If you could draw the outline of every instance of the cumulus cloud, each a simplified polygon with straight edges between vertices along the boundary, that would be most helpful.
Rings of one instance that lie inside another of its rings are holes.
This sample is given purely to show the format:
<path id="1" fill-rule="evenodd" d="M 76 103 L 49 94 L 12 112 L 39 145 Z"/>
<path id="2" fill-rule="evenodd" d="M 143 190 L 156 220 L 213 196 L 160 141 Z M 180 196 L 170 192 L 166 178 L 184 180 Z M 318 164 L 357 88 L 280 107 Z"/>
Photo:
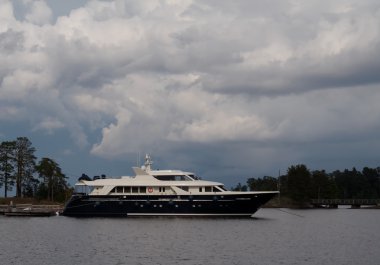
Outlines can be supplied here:
<path id="1" fill-rule="evenodd" d="M 49 23 L 52 17 L 52 12 L 50 8 L 45 1 L 40 0 L 36 1 L 24 0 L 24 3 L 30 8 L 25 16 L 26 21 L 33 23 L 33 24 L 42 25 Z"/>
<path id="2" fill-rule="evenodd" d="M 42 121 L 35 125 L 36 126 L 32 129 L 36 131 L 38 130 L 45 131 L 49 134 L 51 134 L 56 130 L 64 127 L 64 125 L 61 121 L 54 119 L 56 118 L 48 117 L 47 117 L 42 120 Z"/>
<path id="3" fill-rule="evenodd" d="M 105 1 L 93 0 L 54 20 L 50 1 L 24 1 L 25 15 L 20 18 L 15 18 L 12 1 L 0 1 L 0 99 L 1 109 L 0 122 L 5 121 L 8 114 L 31 123 L 30 130 L 53 134 L 59 130 L 67 130 L 76 144 L 83 147 L 90 146 L 92 154 L 104 157 L 112 157 L 143 150 L 160 150 L 181 145 L 185 143 L 218 145 L 235 143 L 245 147 L 247 142 L 269 145 L 273 143 L 297 143 L 359 138 L 379 128 L 378 106 L 380 76 L 377 72 L 380 67 L 378 49 L 380 42 L 380 4 L 376 1 L 330 1 L 326 3 L 318 1 L 209 1 Z M 268 156 L 274 152 L 266 151 Z"/>

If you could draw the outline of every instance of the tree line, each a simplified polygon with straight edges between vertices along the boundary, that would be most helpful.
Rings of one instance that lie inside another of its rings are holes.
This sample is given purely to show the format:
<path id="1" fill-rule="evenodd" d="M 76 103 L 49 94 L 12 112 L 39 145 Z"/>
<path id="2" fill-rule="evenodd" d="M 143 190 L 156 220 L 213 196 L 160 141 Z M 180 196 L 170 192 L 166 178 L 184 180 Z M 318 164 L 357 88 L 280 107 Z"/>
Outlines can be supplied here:
<path id="1" fill-rule="evenodd" d="M 303 164 L 289 166 L 285 174 L 278 177 L 266 176 L 262 178 L 249 178 L 246 185 L 239 184 L 232 190 L 249 190 L 253 191 L 274 190 L 279 190 L 282 197 L 290 198 L 293 202 L 300 205 L 309 203 L 311 199 L 376 199 L 380 198 L 380 167 L 374 168 L 364 167 L 362 171 L 357 170 L 356 168 L 346 169 L 343 171 L 338 170 L 328 173 L 324 170 L 319 170 L 311 171 Z"/>
<path id="2" fill-rule="evenodd" d="M 62 202 L 69 196 L 71 189 L 67 181 L 67 177 L 63 173 L 58 163 L 50 158 L 44 157 L 38 161 L 35 155 L 36 150 L 33 146 L 30 140 L 26 137 L 19 137 L 15 140 L 11 141 L 4 141 L 0 143 L 0 188 L 4 188 L 4 198 L 8 197 L 8 193 L 15 188 L 15 194 L 17 198 L 26 197 L 35 198 L 41 200 L 46 200 Z"/>

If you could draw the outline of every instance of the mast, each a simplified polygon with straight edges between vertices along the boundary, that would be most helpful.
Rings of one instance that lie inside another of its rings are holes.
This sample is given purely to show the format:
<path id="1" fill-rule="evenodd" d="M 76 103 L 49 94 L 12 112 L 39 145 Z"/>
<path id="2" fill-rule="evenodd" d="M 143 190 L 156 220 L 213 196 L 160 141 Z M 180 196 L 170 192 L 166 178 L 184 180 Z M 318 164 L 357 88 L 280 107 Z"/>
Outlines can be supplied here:
<path id="1" fill-rule="evenodd" d="M 144 167 L 146 172 L 152 171 L 151 170 L 151 166 L 153 163 L 149 154 L 146 154 L 145 156 L 145 160 Z"/>

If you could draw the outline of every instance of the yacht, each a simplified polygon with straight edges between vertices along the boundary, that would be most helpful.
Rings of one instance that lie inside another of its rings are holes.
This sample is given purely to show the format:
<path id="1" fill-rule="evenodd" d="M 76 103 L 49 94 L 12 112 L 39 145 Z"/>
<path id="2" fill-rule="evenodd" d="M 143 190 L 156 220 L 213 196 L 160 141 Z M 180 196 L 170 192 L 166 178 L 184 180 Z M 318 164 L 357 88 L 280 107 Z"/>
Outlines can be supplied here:
<path id="1" fill-rule="evenodd" d="M 254 192 L 230 191 L 226 189 L 222 183 L 203 180 L 192 173 L 179 170 L 153 170 L 151 157 L 146 154 L 144 166 L 140 167 L 133 167 L 135 176 L 131 177 L 127 176 L 116 178 L 97 177 L 92 180 L 88 178 L 80 178 L 75 185 L 75 191 L 62 212 L 63 216 L 84 217 L 120 217 L 143 216 L 221 216 L 250 217 L 263 205 L 279 193 L 278 191 L 262 191 Z"/>

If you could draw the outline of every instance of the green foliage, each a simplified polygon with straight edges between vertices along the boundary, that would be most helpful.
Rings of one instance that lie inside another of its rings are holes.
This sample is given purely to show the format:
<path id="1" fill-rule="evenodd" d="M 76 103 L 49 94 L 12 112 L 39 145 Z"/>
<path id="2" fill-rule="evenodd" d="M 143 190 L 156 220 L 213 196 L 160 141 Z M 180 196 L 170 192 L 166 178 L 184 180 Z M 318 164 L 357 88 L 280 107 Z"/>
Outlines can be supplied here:
<path id="1" fill-rule="evenodd" d="M 65 199 L 65 192 L 68 187 L 66 180 L 66 176 L 63 174 L 61 169 L 57 163 L 53 160 L 49 158 L 42 158 L 38 165 L 37 164 L 36 169 L 42 181 L 39 186 L 39 196 L 43 196 L 45 200 L 46 199 L 53 201 L 57 199 L 61 201 Z"/>
<path id="2" fill-rule="evenodd" d="M 380 198 L 380 167 L 376 168 L 363 167 L 362 173 L 354 168 L 351 170 L 345 169 L 343 172 L 338 170 L 328 174 L 325 170 L 316 170 L 311 172 L 306 166 L 302 165 L 293 165 L 288 168 L 287 174 L 276 178 L 267 176 L 263 178 L 249 178 L 247 182 L 249 188 L 254 191 L 273 190 L 280 190 L 281 197 L 291 198 L 295 204 L 302 205 L 306 205 L 310 200 L 319 198 L 324 199 L 353 199 L 357 198 L 364 199 L 376 199 Z"/>
<path id="3" fill-rule="evenodd" d="M 270 176 L 264 176 L 263 178 L 259 178 L 257 179 L 253 178 L 249 178 L 247 182 L 247 184 L 250 190 L 253 191 L 274 191 L 278 190 L 279 186 L 278 179 Z"/>
<path id="4" fill-rule="evenodd" d="M 23 186 L 26 183 L 32 182 L 35 166 L 35 162 L 36 158 L 34 155 L 35 149 L 30 141 L 27 137 L 19 137 L 16 139 L 15 148 L 16 170 L 16 197 L 21 197 L 22 195 Z"/>
<path id="5" fill-rule="evenodd" d="M 313 171 L 311 176 L 310 195 L 311 198 L 317 198 L 330 199 L 337 198 L 337 187 L 335 182 L 332 176 L 326 173 L 325 170 L 315 170 L 317 171 Z"/>
<path id="6" fill-rule="evenodd" d="M 365 167 L 362 172 L 358 171 L 354 168 L 351 170 L 346 169 L 342 172 L 338 170 L 333 172 L 334 177 L 338 187 L 338 193 L 340 198 L 350 199 L 353 198 L 359 198 L 374 199 L 379 198 L 380 194 L 380 172 L 379 168 L 372 169 Z"/>
<path id="7" fill-rule="evenodd" d="M 7 192 L 12 190 L 12 186 L 14 185 L 15 175 L 15 141 L 5 141 L 0 144 L 0 187 L 4 187 L 4 196 L 6 199 L 7 195 Z"/>
<path id="8" fill-rule="evenodd" d="M 36 166 L 36 158 L 34 154 L 36 150 L 32 145 L 28 138 L 24 137 L 19 137 L 14 141 L 6 141 L 0 143 L 0 187 L 4 187 L 4 197 L 7 197 L 7 191 L 10 191 L 16 185 L 16 197 L 31 197 L 40 199 L 63 202 L 71 195 L 72 191 L 67 182 L 66 177 L 57 163 L 53 160 L 49 158 L 43 158 Z M 34 176 L 37 171 L 40 180 Z"/>
<path id="9" fill-rule="evenodd" d="M 237 183 L 239 184 L 235 187 L 230 189 L 233 191 L 247 191 L 248 189 L 247 185 L 242 185 L 241 183 Z"/>
<path id="10" fill-rule="evenodd" d="M 310 198 L 311 173 L 310 172 L 305 165 L 301 164 L 301 165 L 292 166 L 288 168 L 287 174 L 288 178 L 288 187 L 289 197 L 295 201 L 302 203 L 308 202 Z"/>

